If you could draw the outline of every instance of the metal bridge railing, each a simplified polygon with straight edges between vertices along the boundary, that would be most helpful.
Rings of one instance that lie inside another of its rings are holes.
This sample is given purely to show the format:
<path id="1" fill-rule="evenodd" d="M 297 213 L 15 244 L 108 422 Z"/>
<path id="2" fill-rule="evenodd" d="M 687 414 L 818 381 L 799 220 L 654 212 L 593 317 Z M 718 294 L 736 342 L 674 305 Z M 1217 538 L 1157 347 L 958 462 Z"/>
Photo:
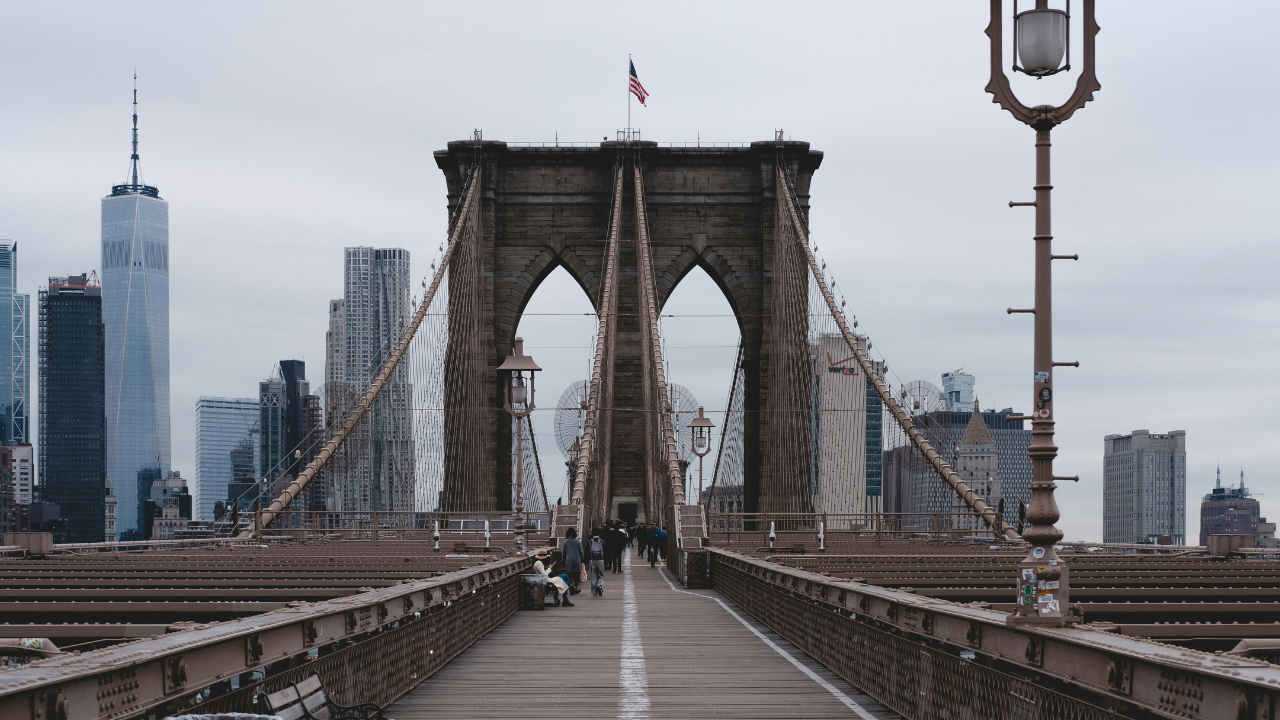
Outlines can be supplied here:
<path id="1" fill-rule="evenodd" d="M 1174 717 L 1273 720 L 1280 709 L 1280 667 L 1261 661 L 1204 653 L 1086 627 L 1042 628 L 1007 626 L 1005 613 L 831 577 L 712 547 L 705 552 L 713 587 L 775 631 L 882 704 L 912 720 L 971 718 L 1100 720 L 1104 718 Z"/>
<path id="2" fill-rule="evenodd" d="M 533 565 L 530 557 L 504 559 L 422 580 L 313 604 L 305 604 L 227 622 L 195 626 L 191 629 L 83 654 L 69 654 L 32 663 L 0 674 L 0 718 L 7 720 L 50 720 L 56 718 L 110 717 L 114 720 L 195 712 L 252 711 L 252 697 L 258 692 L 273 692 L 316 671 L 340 703 L 389 702 L 418 683 L 517 610 L 520 575 Z M 232 678 L 240 678 L 240 688 L 232 689 Z"/>
<path id="3" fill-rule="evenodd" d="M 772 548 L 786 550 L 800 544 L 809 552 L 828 546 L 853 542 L 877 543 L 894 540 L 928 540 L 934 542 L 964 539 L 985 542 L 1007 542 L 1006 538 L 984 527 L 972 527 L 971 516 L 951 513 L 719 513 L 714 510 L 708 514 L 707 526 L 711 542 L 720 546 Z"/>
<path id="4" fill-rule="evenodd" d="M 551 516 L 549 512 L 541 511 L 480 513 L 458 512 L 330 511 L 286 511 L 278 516 L 271 529 L 263 533 L 263 539 L 354 539 L 438 541 L 440 549 L 449 549 L 455 541 L 465 541 L 470 545 L 514 545 L 516 525 L 524 519 L 528 544 L 544 545 L 549 537 Z"/>

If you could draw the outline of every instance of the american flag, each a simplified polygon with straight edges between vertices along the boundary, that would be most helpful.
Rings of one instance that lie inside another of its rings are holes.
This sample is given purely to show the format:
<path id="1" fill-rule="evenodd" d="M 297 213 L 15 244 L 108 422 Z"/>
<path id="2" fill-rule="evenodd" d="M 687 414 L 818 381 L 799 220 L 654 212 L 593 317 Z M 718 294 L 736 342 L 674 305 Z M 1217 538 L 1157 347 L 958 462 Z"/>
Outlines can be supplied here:
<path id="1" fill-rule="evenodd" d="M 630 92 L 636 96 L 644 106 L 648 94 L 640 82 L 633 62 L 629 61 L 630 68 L 629 75 Z"/>

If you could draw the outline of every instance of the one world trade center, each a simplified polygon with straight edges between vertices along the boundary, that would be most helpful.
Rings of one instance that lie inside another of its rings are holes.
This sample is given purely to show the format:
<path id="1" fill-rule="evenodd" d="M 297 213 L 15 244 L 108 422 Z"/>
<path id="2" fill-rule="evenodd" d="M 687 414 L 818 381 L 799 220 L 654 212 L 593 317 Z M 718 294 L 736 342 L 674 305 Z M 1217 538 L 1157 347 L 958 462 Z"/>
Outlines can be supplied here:
<path id="1" fill-rule="evenodd" d="M 102 199 L 102 304 L 105 329 L 106 389 L 107 471 L 118 497 L 117 527 L 122 537 L 144 537 L 143 509 L 154 480 L 169 476 L 171 455 L 170 422 L 168 203 L 159 196 L 158 189 L 139 178 L 137 91 L 135 86 L 131 162 L 125 183 L 113 186 L 110 195 Z"/>

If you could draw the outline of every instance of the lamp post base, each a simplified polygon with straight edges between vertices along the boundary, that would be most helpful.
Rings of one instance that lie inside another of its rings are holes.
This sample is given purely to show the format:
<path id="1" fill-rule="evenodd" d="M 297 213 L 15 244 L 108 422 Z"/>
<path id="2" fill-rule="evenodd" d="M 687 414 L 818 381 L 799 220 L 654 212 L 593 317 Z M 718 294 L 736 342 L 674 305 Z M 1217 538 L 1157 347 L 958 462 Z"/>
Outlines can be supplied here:
<path id="1" fill-rule="evenodd" d="M 1015 610 L 1007 619 L 1006 624 L 1057 627 L 1082 622 L 1082 617 L 1069 606 L 1069 570 L 1065 562 L 1058 558 L 1053 547 L 1036 546 L 1018 566 L 1017 602 Z"/>

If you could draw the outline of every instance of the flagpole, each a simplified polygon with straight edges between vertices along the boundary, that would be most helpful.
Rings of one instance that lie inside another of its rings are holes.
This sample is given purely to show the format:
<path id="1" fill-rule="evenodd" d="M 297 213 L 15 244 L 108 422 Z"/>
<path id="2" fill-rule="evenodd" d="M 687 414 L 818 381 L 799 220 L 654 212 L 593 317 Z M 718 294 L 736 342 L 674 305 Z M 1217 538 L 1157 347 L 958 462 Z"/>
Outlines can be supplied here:
<path id="1" fill-rule="evenodd" d="M 629 134 L 630 129 L 631 101 L 632 93 L 630 87 L 631 78 L 630 77 L 631 64 L 632 62 L 630 54 L 629 57 L 629 64 L 627 76 L 627 94 L 628 100 L 627 129 Z"/>

